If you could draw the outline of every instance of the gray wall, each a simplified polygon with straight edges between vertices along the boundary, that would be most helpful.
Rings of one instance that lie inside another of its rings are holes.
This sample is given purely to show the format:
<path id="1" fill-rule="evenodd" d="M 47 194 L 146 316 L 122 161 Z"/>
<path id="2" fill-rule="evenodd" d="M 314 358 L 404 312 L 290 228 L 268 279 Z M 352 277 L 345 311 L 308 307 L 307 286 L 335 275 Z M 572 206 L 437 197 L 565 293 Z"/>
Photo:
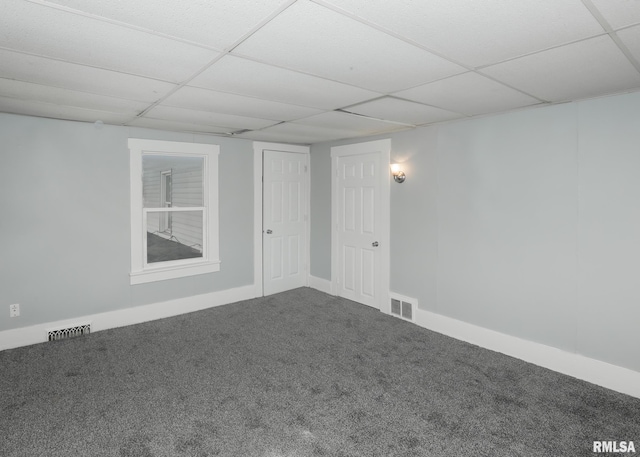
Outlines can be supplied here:
<path id="1" fill-rule="evenodd" d="M 0 331 L 8 329 L 105 312 L 253 284 L 253 150 L 251 141 L 105 125 L 99 129 L 91 124 L 0 114 Z M 132 286 L 130 282 L 129 152 L 126 141 L 130 137 L 219 144 L 220 232 L 221 271 L 216 273 Z M 21 304 L 21 318 L 8 318 L 8 306 L 12 302 Z"/>
<path id="2" fill-rule="evenodd" d="M 392 140 L 392 162 L 402 162 L 408 178 L 403 185 L 391 185 L 391 291 L 417 298 L 421 308 L 504 333 L 584 355 L 639 371 L 640 323 L 640 178 L 640 93 L 636 93 L 462 121 L 388 135 Z M 330 220 L 330 148 L 335 145 L 370 140 L 364 139 L 312 145 L 311 274 L 329 280 L 331 275 L 330 226 L 314 222 Z"/>

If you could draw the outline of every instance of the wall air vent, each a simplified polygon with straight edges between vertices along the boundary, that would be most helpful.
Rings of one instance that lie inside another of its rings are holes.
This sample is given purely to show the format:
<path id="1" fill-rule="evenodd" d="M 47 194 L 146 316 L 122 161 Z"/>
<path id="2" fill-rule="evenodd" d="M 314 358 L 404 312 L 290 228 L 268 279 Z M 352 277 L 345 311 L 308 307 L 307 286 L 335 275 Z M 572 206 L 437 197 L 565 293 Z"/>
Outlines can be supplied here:
<path id="1" fill-rule="evenodd" d="M 86 324 L 76 325 L 63 328 L 55 329 L 48 330 L 47 341 L 54 341 L 76 337 L 89 334 L 90 332 L 90 324 L 88 323 Z"/>
<path id="2" fill-rule="evenodd" d="M 391 306 L 390 311 L 391 315 L 401 318 L 401 319 L 413 322 L 415 321 L 415 311 L 417 307 L 417 299 L 412 298 L 400 295 L 401 294 L 391 293 Z"/>
<path id="3" fill-rule="evenodd" d="M 401 301 L 396 299 L 391 299 L 391 313 L 397 316 L 401 316 Z"/>
<path id="4" fill-rule="evenodd" d="M 402 304 L 401 316 L 406 319 L 410 320 L 414 320 L 413 319 L 412 303 L 408 302 L 403 301 Z"/>

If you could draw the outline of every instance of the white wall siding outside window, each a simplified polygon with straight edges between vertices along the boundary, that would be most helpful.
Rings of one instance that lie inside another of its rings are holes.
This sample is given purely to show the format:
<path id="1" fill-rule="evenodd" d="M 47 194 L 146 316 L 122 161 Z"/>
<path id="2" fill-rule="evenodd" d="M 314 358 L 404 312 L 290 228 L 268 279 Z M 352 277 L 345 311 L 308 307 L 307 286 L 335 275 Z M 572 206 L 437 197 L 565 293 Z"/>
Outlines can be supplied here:
<path id="1" fill-rule="evenodd" d="M 131 284 L 136 284 L 220 271 L 218 230 L 218 163 L 219 147 L 215 145 L 136 139 L 129 139 L 131 192 Z M 149 237 L 155 237 L 196 253 L 187 258 L 151 260 L 147 251 Z M 167 177 L 171 173 L 170 195 L 163 195 L 161 181 Z"/>

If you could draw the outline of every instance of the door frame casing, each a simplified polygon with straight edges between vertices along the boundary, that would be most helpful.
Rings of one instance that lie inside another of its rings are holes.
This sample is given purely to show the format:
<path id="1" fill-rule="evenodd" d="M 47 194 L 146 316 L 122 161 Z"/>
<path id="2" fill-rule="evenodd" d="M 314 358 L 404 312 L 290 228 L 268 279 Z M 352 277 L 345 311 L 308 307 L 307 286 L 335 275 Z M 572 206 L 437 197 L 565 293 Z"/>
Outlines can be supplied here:
<path id="1" fill-rule="evenodd" d="M 378 298 L 378 310 L 390 315 L 390 177 L 389 167 L 391 151 L 391 139 L 378 140 L 332 147 L 331 152 L 331 228 L 331 295 L 338 295 L 339 259 L 338 231 L 339 209 L 338 174 L 339 170 L 338 164 L 341 157 L 374 153 L 380 154 L 380 207 L 382 215 L 382 222 L 379 235 L 380 243 L 380 276 L 381 292 Z"/>
<path id="2" fill-rule="evenodd" d="M 306 146 L 279 143 L 263 142 L 253 141 L 254 157 L 254 175 L 253 179 L 254 185 L 254 279 L 255 297 L 264 297 L 263 276 L 263 177 L 263 154 L 264 150 L 271 150 L 294 153 L 305 154 L 310 155 L 310 147 Z M 310 160 L 308 160 L 308 168 L 305 174 L 305 203 L 307 210 L 306 224 L 305 263 L 304 268 L 306 273 L 304 276 L 305 285 L 308 286 L 310 265 Z"/>

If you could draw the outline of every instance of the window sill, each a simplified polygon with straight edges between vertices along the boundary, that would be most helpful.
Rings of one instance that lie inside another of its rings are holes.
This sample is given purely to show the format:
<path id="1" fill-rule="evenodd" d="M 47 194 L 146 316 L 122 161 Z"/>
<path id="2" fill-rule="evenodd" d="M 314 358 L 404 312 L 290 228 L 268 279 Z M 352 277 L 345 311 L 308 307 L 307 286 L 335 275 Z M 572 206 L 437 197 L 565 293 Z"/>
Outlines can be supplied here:
<path id="1" fill-rule="evenodd" d="M 220 260 L 194 264 L 150 269 L 144 271 L 130 272 L 130 284 L 133 285 L 172 279 L 203 274 L 216 272 L 220 270 Z"/>

